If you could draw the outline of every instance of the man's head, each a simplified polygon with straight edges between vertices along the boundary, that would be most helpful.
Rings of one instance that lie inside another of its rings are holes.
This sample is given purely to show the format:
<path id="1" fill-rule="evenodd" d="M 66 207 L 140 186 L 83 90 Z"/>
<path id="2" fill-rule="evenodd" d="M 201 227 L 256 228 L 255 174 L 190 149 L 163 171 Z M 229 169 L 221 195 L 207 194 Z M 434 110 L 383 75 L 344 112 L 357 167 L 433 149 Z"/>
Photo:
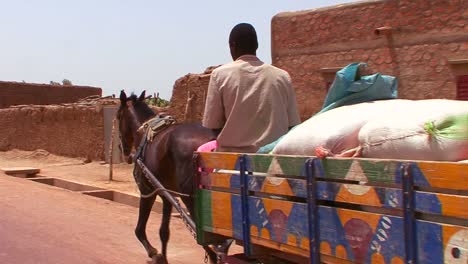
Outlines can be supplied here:
<path id="1" fill-rule="evenodd" d="M 240 23 L 234 27 L 231 31 L 229 38 L 229 43 L 231 55 L 234 60 L 243 55 L 256 55 L 256 51 L 258 47 L 257 35 L 254 27 L 250 24 L 244 23 Z"/>

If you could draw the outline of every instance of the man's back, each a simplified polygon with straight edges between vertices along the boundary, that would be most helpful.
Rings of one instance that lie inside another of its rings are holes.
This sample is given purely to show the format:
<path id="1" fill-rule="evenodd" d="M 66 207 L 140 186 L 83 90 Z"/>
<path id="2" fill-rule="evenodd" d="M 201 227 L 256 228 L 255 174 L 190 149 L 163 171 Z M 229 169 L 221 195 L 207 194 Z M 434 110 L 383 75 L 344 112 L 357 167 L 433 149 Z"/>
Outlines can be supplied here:
<path id="1" fill-rule="evenodd" d="M 258 148 L 275 140 L 288 131 L 288 127 L 292 127 L 300 122 L 297 110 L 295 94 L 292 88 L 289 76 L 287 72 L 262 62 L 255 55 L 243 55 L 233 62 L 222 66 L 212 72 L 203 121 L 203 126 L 214 129 L 222 129 L 218 137 L 218 151 L 243 152 L 256 152 Z"/>

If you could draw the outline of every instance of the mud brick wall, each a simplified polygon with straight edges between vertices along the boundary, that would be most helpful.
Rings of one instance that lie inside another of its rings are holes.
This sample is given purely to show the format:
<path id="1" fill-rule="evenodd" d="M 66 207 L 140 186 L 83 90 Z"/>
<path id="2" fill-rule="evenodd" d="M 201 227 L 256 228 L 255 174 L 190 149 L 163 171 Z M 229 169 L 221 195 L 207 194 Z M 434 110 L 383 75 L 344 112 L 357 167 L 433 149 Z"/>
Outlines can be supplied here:
<path id="1" fill-rule="evenodd" d="M 101 96 L 102 92 L 101 88 L 85 86 L 65 86 L 59 85 L 39 84 L 16 82 L 8 82 L 0 81 L 0 108 L 6 108 L 13 105 L 45 105 L 52 104 L 71 103 L 76 102 L 80 99 L 93 95 Z"/>
<path id="2" fill-rule="evenodd" d="M 385 1 L 368 1 L 304 11 L 278 14 L 272 20 L 272 58 L 273 64 L 288 71 L 291 75 L 298 99 L 301 116 L 303 120 L 320 110 L 336 68 L 341 67 L 353 62 L 366 62 L 368 66 L 366 73 L 381 73 L 399 77 L 399 97 L 410 99 L 443 98 L 456 99 L 456 82 L 458 74 L 468 74 L 468 64 L 459 62 L 468 59 L 468 9 L 466 0 L 387 0 Z M 454 59 L 459 63 L 451 63 Z"/>
<path id="3" fill-rule="evenodd" d="M 0 151 L 4 151 L 12 149 L 30 150 L 43 149 L 51 153 L 64 156 L 77 157 L 81 157 L 93 160 L 104 160 L 104 142 L 103 115 L 101 105 L 65 104 L 67 105 L 51 105 L 43 106 L 39 105 L 29 106 L 16 106 L 4 109 L 0 109 L 0 123 L 2 128 L 0 130 Z"/>
<path id="4" fill-rule="evenodd" d="M 180 78 L 175 82 L 168 112 L 175 116 L 178 120 L 182 121 L 201 122 L 203 115 L 207 90 L 212 70 L 219 66 L 210 66 L 202 74 L 188 74 Z M 191 99 L 188 100 L 189 95 Z M 187 102 L 189 103 L 187 108 Z"/>

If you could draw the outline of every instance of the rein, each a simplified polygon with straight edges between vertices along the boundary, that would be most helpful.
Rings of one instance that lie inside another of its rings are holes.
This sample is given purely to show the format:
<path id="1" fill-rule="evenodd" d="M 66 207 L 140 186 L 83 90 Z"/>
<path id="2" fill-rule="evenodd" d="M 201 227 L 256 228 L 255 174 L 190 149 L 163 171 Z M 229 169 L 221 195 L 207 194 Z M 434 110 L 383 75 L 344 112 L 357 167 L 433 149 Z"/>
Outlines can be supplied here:
<path id="1" fill-rule="evenodd" d="M 160 191 L 166 191 L 170 193 L 185 197 L 191 197 L 193 196 L 188 194 L 182 193 L 168 189 L 164 188 L 157 188 L 155 191 L 158 195 Z"/>
<path id="2" fill-rule="evenodd" d="M 143 162 L 143 155 L 148 142 L 152 142 L 155 137 L 163 131 L 176 123 L 176 119 L 171 116 L 156 115 L 143 122 L 141 121 L 135 108 L 131 101 L 127 101 L 126 105 L 131 118 L 129 118 L 131 126 L 134 130 L 133 134 L 134 140 L 140 139 L 140 143 L 136 149 L 136 152 L 131 159 L 139 168 L 142 172 L 149 171 Z M 192 195 L 175 191 L 165 188 L 162 184 L 159 186 L 155 186 L 152 184 L 151 189 L 156 188 L 152 191 L 145 187 L 142 188 L 134 169 L 134 174 L 136 182 L 140 190 L 140 197 L 147 198 L 159 194 L 162 192 L 166 192 L 183 197 L 192 197 Z M 120 144 L 122 147 L 124 146 L 122 136 L 123 135 L 119 134 Z M 119 122 L 122 122 L 123 115 L 118 113 L 118 118 Z M 152 183 L 150 179 L 148 183 Z M 144 189 L 147 191 L 142 191 Z"/>
<path id="3" fill-rule="evenodd" d="M 148 143 L 153 141 L 156 136 L 171 126 L 176 124 L 176 120 L 172 116 L 168 116 L 162 117 L 158 115 L 146 121 L 138 128 L 137 133 L 142 133 L 142 138 L 140 144 L 134 157 L 134 161 L 140 168 L 145 176 L 149 181 L 155 189 L 155 190 L 148 194 L 141 194 L 143 198 L 150 197 L 156 194 L 161 194 L 162 192 L 166 192 L 180 196 L 185 197 L 192 197 L 192 195 L 186 194 L 165 188 L 158 180 L 158 185 L 153 184 L 153 180 L 157 180 L 154 175 L 150 175 L 155 178 L 153 179 L 148 178 L 148 174 L 149 170 L 144 164 L 143 160 L 144 152 Z"/>
<path id="4" fill-rule="evenodd" d="M 174 192 L 167 189 L 162 185 L 148 168 L 144 164 L 142 160 L 139 157 L 135 162 L 139 165 L 142 170 L 143 174 L 148 180 L 152 186 L 156 188 L 155 193 L 157 192 L 159 193 L 170 202 L 179 213 L 181 217 L 187 228 L 195 239 L 197 239 L 196 228 L 195 222 L 193 220 L 188 214 L 182 207 L 177 199 L 168 193 Z"/>

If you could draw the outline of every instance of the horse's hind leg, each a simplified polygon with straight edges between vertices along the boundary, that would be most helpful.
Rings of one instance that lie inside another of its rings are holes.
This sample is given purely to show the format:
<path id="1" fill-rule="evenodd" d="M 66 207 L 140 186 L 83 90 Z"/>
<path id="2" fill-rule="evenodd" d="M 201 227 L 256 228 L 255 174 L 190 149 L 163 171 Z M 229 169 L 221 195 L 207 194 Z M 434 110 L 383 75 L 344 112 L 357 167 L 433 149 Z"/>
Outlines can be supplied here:
<path id="1" fill-rule="evenodd" d="M 216 252 L 220 253 L 224 253 L 224 255 L 226 255 L 233 240 L 226 240 L 223 244 L 214 246 L 213 248 L 209 246 L 204 246 L 205 251 L 210 261 L 210 263 L 218 263 L 218 257 L 216 253 Z M 193 198 L 191 197 L 181 197 L 181 198 L 189 212 L 193 220 L 194 219 L 195 221 Z"/>
<path id="2" fill-rule="evenodd" d="M 161 242 L 162 246 L 162 254 L 157 256 L 156 259 L 156 263 L 159 264 L 168 263 L 167 260 L 167 246 L 169 239 L 170 235 L 170 231 L 169 226 L 171 215 L 172 209 L 172 205 L 166 198 L 162 198 L 163 202 L 163 211 L 162 220 L 159 232 Z"/>
<path id="3" fill-rule="evenodd" d="M 157 255 L 157 251 L 150 243 L 147 238 L 146 232 L 146 228 L 147 222 L 149 217 L 155 200 L 157 195 L 155 194 L 148 197 L 140 197 L 140 201 L 138 221 L 137 225 L 135 229 L 135 234 L 138 239 L 143 245 L 147 253 L 150 258 Z"/>

